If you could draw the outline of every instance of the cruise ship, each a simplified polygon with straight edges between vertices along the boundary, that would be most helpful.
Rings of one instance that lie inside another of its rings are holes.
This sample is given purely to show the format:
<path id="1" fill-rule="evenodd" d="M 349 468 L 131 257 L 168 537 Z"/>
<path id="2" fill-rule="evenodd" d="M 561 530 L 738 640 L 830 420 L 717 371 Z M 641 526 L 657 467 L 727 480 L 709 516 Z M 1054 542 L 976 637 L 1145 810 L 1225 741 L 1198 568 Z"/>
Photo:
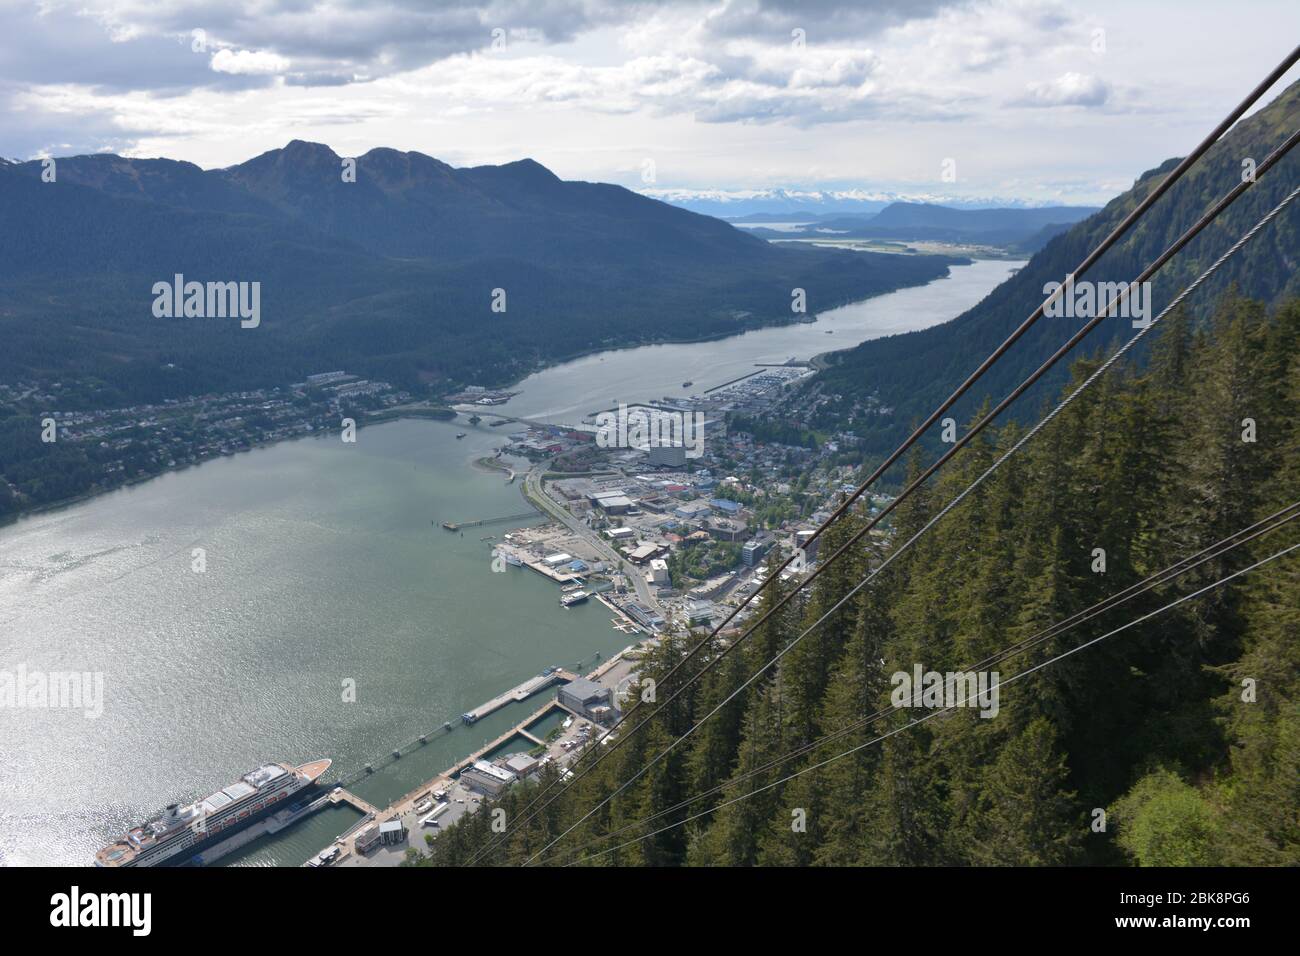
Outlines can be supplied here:
<path id="1" fill-rule="evenodd" d="M 282 802 L 313 784 L 331 765 L 332 760 L 322 759 L 296 767 L 282 763 L 267 763 L 243 775 L 238 781 L 192 804 L 168 806 L 162 815 L 129 830 L 120 840 L 98 851 L 95 860 L 97 866 L 108 867 L 175 865 L 187 862 L 201 849 L 229 836 L 276 809 L 288 805 Z"/>

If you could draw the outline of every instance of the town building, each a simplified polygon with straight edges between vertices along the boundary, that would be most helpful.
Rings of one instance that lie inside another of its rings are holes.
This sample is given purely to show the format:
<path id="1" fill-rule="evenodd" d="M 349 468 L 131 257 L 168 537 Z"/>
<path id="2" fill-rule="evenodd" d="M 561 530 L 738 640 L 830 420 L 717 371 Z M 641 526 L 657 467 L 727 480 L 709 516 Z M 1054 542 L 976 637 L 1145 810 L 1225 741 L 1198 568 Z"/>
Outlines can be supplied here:
<path id="1" fill-rule="evenodd" d="M 684 444 L 673 445 L 669 444 L 652 446 L 647 451 L 647 462 L 651 465 L 661 467 L 680 468 L 686 465 L 686 448 Z"/>
<path id="2" fill-rule="evenodd" d="M 650 561 L 647 576 L 647 581 L 652 584 L 662 586 L 666 586 L 670 583 L 670 579 L 667 562 L 663 559 L 659 558 L 655 558 Z"/>
<path id="3" fill-rule="evenodd" d="M 515 779 L 515 775 L 508 770 L 483 760 L 478 760 L 470 767 L 461 771 L 460 779 L 472 788 L 490 796 L 497 796 L 507 788 Z"/>
<path id="4" fill-rule="evenodd" d="M 795 547 L 802 549 L 806 560 L 811 563 L 816 560 L 820 538 L 813 539 L 814 530 L 800 530 L 795 533 L 794 540 Z"/>
<path id="5" fill-rule="evenodd" d="M 408 831 L 400 819 L 392 819 L 379 824 L 378 831 L 378 837 L 381 844 L 387 846 L 399 844 L 407 840 Z"/>
<path id="6" fill-rule="evenodd" d="M 709 514 L 711 508 L 708 501 L 700 499 L 677 506 L 672 512 L 678 519 L 699 521 Z"/>
<path id="7" fill-rule="evenodd" d="M 707 626 L 711 625 L 715 609 L 713 603 L 708 601 L 698 600 L 690 602 L 687 606 L 686 613 L 688 626 Z"/>
<path id="8" fill-rule="evenodd" d="M 372 824 L 359 831 L 354 841 L 354 846 L 357 852 L 364 855 L 370 852 L 371 850 L 380 845 L 381 840 L 378 827 Z"/>
<path id="9" fill-rule="evenodd" d="M 519 753 L 513 755 L 504 762 L 505 769 L 514 774 L 517 778 L 521 779 L 536 770 L 539 765 L 538 759 L 526 753 Z"/>
<path id="10" fill-rule="evenodd" d="M 705 522 L 704 529 L 716 540 L 728 542 L 736 542 L 742 540 L 748 536 L 748 527 L 746 522 L 736 519 L 716 517 L 711 517 Z"/>
<path id="11" fill-rule="evenodd" d="M 742 547 L 741 554 L 742 563 L 747 567 L 755 567 L 762 559 L 770 549 L 772 543 L 759 537 L 748 542 Z"/>
<path id="12" fill-rule="evenodd" d="M 557 696 L 558 702 L 571 711 L 597 721 L 608 715 L 611 696 L 611 690 L 585 678 L 578 678 L 559 688 Z"/>
<path id="13" fill-rule="evenodd" d="M 635 564 L 641 564 L 657 556 L 665 550 L 662 545 L 651 543 L 647 543 L 639 545 L 635 548 L 627 550 L 628 559 Z"/>
<path id="14" fill-rule="evenodd" d="M 665 621 L 659 613 L 637 602 L 628 602 L 622 606 L 625 611 L 634 621 L 652 632 L 658 632 L 664 627 Z"/>
<path id="15" fill-rule="evenodd" d="M 633 501 L 623 492 L 618 490 L 597 492 L 587 496 L 593 505 L 599 508 L 607 514 L 624 514 L 633 507 Z"/>

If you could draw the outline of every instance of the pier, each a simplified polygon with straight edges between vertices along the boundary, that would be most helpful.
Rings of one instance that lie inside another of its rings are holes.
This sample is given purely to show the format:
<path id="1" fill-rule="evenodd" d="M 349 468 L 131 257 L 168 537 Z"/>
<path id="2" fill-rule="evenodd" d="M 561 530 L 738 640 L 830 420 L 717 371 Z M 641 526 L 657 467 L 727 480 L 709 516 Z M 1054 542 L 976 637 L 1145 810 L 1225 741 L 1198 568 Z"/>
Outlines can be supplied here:
<path id="1" fill-rule="evenodd" d="M 364 815 L 371 816 L 377 816 L 379 812 L 373 805 L 351 792 L 341 787 L 335 787 L 328 795 L 328 801 L 332 804 L 347 804 L 356 809 Z"/>
<path id="2" fill-rule="evenodd" d="M 524 682 L 462 715 L 462 720 L 466 725 L 470 725 L 509 704 L 515 702 L 522 702 L 532 695 L 557 683 L 571 681 L 576 676 L 558 667 L 551 669 Z"/>
<path id="3" fill-rule="evenodd" d="M 516 737 L 521 736 L 542 747 L 546 743 L 525 728 L 535 723 L 553 710 L 562 708 L 556 700 L 550 700 L 539 709 L 528 716 L 518 724 L 499 735 L 456 763 L 453 767 L 444 774 L 398 801 L 394 805 L 414 799 L 414 795 L 419 793 L 421 789 L 427 790 L 439 785 L 445 786 L 452 781 L 453 777 Z"/>
<path id="4" fill-rule="evenodd" d="M 455 532 L 463 529 L 499 523 L 521 521 L 539 517 L 539 512 L 533 511 L 531 512 L 457 522 L 448 521 L 442 522 L 442 527 L 449 531 Z"/>
<path id="5" fill-rule="evenodd" d="M 762 374 L 760 370 L 742 375 L 705 390 L 703 394 L 707 395 L 713 392 L 718 391 L 757 375 Z"/>
<path id="6" fill-rule="evenodd" d="M 250 844 L 261 837 L 274 834 L 322 808 L 329 802 L 333 802 L 329 796 L 322 795 L 303 803 L 279 811 L 246 827 L 224 840 L 202 851 L 190 859 L 190 865 L 203 866 L 211 865 L 227 855 Z"/>

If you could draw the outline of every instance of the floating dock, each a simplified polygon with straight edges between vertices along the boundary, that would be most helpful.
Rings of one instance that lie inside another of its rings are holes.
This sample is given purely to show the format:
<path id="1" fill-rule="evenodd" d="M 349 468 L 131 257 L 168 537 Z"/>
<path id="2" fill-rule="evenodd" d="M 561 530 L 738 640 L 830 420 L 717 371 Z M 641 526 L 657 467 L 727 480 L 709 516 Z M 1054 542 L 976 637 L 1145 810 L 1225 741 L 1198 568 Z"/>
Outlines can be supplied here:
<path id="1" fill-rule="evenodd" d="M 532 695 L 557 683 L 572 681 L 575 675 L 556 666 L 518 685 L 510 690 L 463 714 L 461 718 L 466 725 L 470 725 L 513 702 L 522 702 Z"/>
<path id="2" fill-rule="evenodd" d="M 311 799 L 279 811 L 246 827 L 225 840 L 198 853 L 189 861 L 190 865 L 207 866 L 264 836 L 272 835 L 324 807 L 331 799 L 329 795 L 320 795 Z"/>

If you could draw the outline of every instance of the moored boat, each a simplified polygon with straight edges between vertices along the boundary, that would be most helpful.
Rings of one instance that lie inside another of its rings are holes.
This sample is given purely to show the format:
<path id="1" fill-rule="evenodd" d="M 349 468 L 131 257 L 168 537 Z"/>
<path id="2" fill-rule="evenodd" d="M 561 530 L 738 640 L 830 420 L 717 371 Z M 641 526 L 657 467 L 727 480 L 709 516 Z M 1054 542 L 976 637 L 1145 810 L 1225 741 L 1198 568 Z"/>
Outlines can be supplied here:
<path id="1" fill-rule="evenodd" d="M 184 863 L 202 849 L 226 838 L 277 809 L 287 806 L 283 801 L 311 786 L 328 770 L 332 760 L 322 759 L 296 767 L 282 763 L 267 763 L 241 776 L 238 781 L 188 805 L 172 804 L 159 816 L 129 830 L 122 838 L 98 851 L 95 858 L 95 865 L 105 867 L 147 866 Z"/>

